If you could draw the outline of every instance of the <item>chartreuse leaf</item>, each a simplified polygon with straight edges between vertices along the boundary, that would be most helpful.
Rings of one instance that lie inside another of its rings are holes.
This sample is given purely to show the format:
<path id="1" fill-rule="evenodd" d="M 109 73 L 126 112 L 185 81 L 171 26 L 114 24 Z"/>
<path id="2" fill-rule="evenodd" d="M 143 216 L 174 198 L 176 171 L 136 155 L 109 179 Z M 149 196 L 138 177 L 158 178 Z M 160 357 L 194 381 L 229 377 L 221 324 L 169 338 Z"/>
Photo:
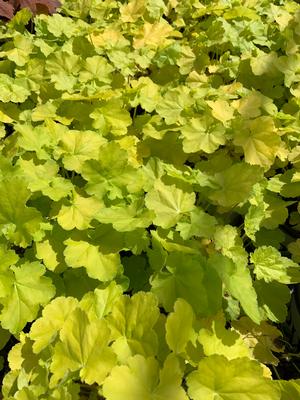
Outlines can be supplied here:
<path id="1" fill-rule="evenodd" d="M 176 354 L 180 354 L 185 352 L 188 342 L 195 343 L 197 336 L 194 326 L 195 318 L 195 314 L 191 306 L 183 298 L 178 298 L 174 305 L 174 311 L 168 315 L 166 323 L 166 340 L 170 350 Z"/>
<path id="2" fill-rule="evenodd" d="M 152 221 L 156 215 L 150 211 L 145 209 L 144 205 L 142 200 L 137 200 L 132 203 L 128 206 L 124 205 L 117 206 L 113 206 L 108 208 L 102 208 L 95 216 L 96 219 L 102 223 L 106 224 L 111 223 L 116 230 L 120 232 L 133 231 L 138 228 L 145 228 L 151 225 Z"/>
<path id="3" fill-rule="evenodd" d="M 261 180 L 262 174 L 261 168 L 257 166 L 252 166 L 241 162 L 233 165 L 221 172 L 215 173 L 213 180 L 216 186 L 215 189 L 209 189 L 208 194 L 209 198 L 215 203 L 224 207 L 233 207 L 240 203 L 244 202 L 250 194 L 253 185 Z"/>
<path id="4" fill-rule="evenodd" d="M 166 261 L 166 268 L 152 277 L 151 282 L 152 290 L 158 297 L 160 302 L 167 311 L 172 311 L 174 304 L 179 296 L 188 302 L 193 308 L 195 313 L 202 316 L 208 316 L 217 313 L 221 307 L 221 282 L 217 274 L 214 269 L 208 266 L 206 260 L 200 255 L 185 254 L 181 252 L 173 252 L 168 257 Z"/>
<path id="5" fill-rule="evenodd" d="M 238 231 L 237 228 L 229 225 L 225 225 L 223 226 L 217 226 L 213 238 L 216 250 L 220 250 L 223 255 L 233 260 L 235 264 L 246 267 L 248 262 L 248 255 L 244 247 L 243 248 L 243 243 Z"/>
<path id="6" fill-rule="evenodd" d="M 22 103 L 30 96 L 30 91 L 26 87 L 25 82 L 20 78 L 15 79 L 11 77 L 6 74 L 0 73 L 0 101 L 6 103 L 10 102 L 17 103 Z"/>
<path id="7" fill-rule="evenodd" d="M 145 199 L 145 203 L 148 209 L 153 210 L 156 215 L 153 223 L 164 228 L 169 228 L 175 225 L 180 219 L 183 214 L 193 210 L 195 201 L 195 193 L 186 193 L 172 185 L 173 186 L 168 186 L 157 180 L 154 185 L 154 189 L 147 193 Z"/>
<path id="8" fill-rule="evenodd" d="M 88 160 L 97 159 L 101 147 L 106 141 L 101 135 L 95 132 L 91 131 L 82 131 L 70 130 L 63 135 L 58 144 L 58 146 L 55 150 L 55 158 L 62 157 L 62 161 L 66 169 L 71 171 L 73 170 L 80 174 L 84 161 Z"/>
<path id="9" fill-rule="evenodd" d="M 7 248 L 7 245 L 3 243 L 1 243 L 0 246 L 0 271 L 5 273 L 10 266 L 13 265 L 14 265 L 18 262 L 19 258 L 17 254 L 12 250 Z"/>
<path id="10" fill-rule="evenodd" d="M 138 292 L 130 298 L 127 296 L 121 296 L 114 304 L 111 313 L 107 318 L 111 332 L 111 337 L 114 341 L 112 346 L 120 361 L 124 363 L 129 356 L 139 354 L 146 356 L 151 356 L 156 354 L 158 345 L 158 339 L 153 327 L 157 321 L 159 316 L 159 312 L 157 299 L 152 293 Z"/>
<path id="11" fill-rule="evenodd" d="M 121 198 L 124 191 L 134 192 L 140 190 L 143 184 L 140 180 L 141 177 L 135 168 L 128 164 L 128 154 L 126 150 L 122 149 L 118 143 L 114 142 L 103 145 L 100 152 L 99 152 L 97 160 L 88 160 L 84 163 L 81 171 L 83 178 L 87 180 L 86 191 L 90 194 L 94 194 L 101 198 L 108 193 L 111 199 L 117 198 Z"/>
<path id="12" fill-rule="evenodd" d="M 242 357 L 251 357 L 251 353 L 250 349 L 244 341 L 241 335 L 237 332 L 232 329 L 226 329 L 225 326 L 226 322 L 223 315 L 219 315 L 211 322 L 210 326 L 204 327 L 200 329 L 199 333 L 198 340 L 203 347 L 204 354 L 207 356 L 215 355 L 222 355 L 230 360 Z"/>
<path id="13" fill-rule="evenodd" d="M 132 46 L 136 49 L 140 49 L 146 46 L 148 46 L 152 48 L 156 48 L 160 46 L 166 45 L 170 43 L 168 37 L 172 35 L 177 36 L 181 36 L 179 32 L 175 32 L 171 25 L 164 19 L 161 19 L 160 21 L 153 23 L 145 22 L 141 29 L 138 31 L 137 36 L 134 41 Z M 182 101 L 186 100 L 184 94 L 183 97 Z"/>
<path id="14" fill-rule="evenodd" d="M 114 304 L 119 298 L 122 294 L 122 287 L 116 284 L 113 280 L 106 288 L 102 289 L 97 288 L 92 292 L 87 292 L 83 297 L 80 302 L 80 306 L 87 314 L 90 320 L 97 319 L 104 317 L 112 311 Z"/>
<path id="15" fill-rule="evenodd" d="M 121 266 L 119 254 L 114 253 L 106 254 L 101 253 L 98 246 L 96 246 L 84 241 L 75 241 L 71 239 L 67 239 L 64 243 L 66 246 L 64 253 L 66 264 L 73 268 L 78 268 L 82 267 L 86 268 L 87 273 L 89 277 L 103 281 L 110 281 L 116 276 L 119 271 Z"/>
<path id="16" fill-rule="evenodd" d="M 281 380 L 275 381 L 282 394 L 281 400 L 286 400 L 295 399 L 300 396 L 300 379 L 292 379 L 288 381 Z"/>
<path id="17" fill-rule="evenodd" d="M 190 94 L 188 87 L 184 86 L 180 86 L 174 89 L 171 89 L 164 95 L 162 100 L 159 103 L 156 110 L 159 115 L 164 118 L 167 124 L 172 124 L 177 122 L 181 114 L 184 109 L 189 107 L 193 104 L 193 100 Z M 149 31 L 149 37 L 151 34 Z"/>
<path id="18" fill-rule="evenodd" d="M 120 10 L 121 18 L 122 22 L 134 22 L 143 15 L 146 10 L 146 3 L 148 3 L 144 0 L 132 0 L 127 3 L 128 4 L 121 5 Z"/>
<path id="19" fill-rule="evenodd" d="M 91 118 L 94 119 L 93 127 L 99 130 L 103 135 L 107 135 L 109 133 L 116 136 L 121 136 L 126 134 L 128 126 L 130 126 L 132 122 L 129 112 L 123 108 L 122 102 L 118 99 L 114 99 L 109 101 L 103 105 L 96 108 L 90 115 Z"/>
<path id="20" fill-rule="evenodd" d="M 56 385 L 65 375 L 68 371 L 72 372 L 79 371 L 79 375 L 82 380 L 90 385 L 96 382 L 100 385 L 116 363 L 116 357 L 109 345 L 110 339 L 110 331 L 106 322 L 102 319 L 89 322 L 87 315 L 83 310 L 76 308 L 69 316 L 62 328 L 59 335 L 60 339 L 55 346 L 50 368 L 52 373 L 51 382 L 52 387 Z"/>
<path id="21" fill-rule="evenodd" d="M 252 120 L 246 121 L 248 122 L 243 121 L 243 124 L 237 132 L 234 139 L 234 144 L 243 147 L 246 162 L 253 165 L 257 165 L 269 168 L 273 163 L 281 144 L 281 140 L 276 131 L 273 119 L 268 116 L 263 116 Z"/>
<path id="22" fill-rule="evenodd" d="M 45 269 L 39 262 L 26 262 L 19 266 L 13 266 L 9 269 L 11 270 L 9 277 L 9 294 L 0 300 L 3 306 L 0 317 L 2 326 L 14 334 L 19 333 L 24 327 L 26 323 L 31 321 L 36 318 L 40 305 L 46 305 L 55 293 L 55 288 L 52 284 L 50 279 L 43 276 Z"/>
<path id="23" fill-rule="evenodd" d="M 191 118 L 187 124 L 181 128 L 181 137 L 183 140 L 183 148 L 184 152 L 189 153 L 194 153 L 199 151 L 203 151 L 207 153 L 212 153 L 217 150 L 220 145 L 224 145 L 226 140 L 225 135 L 225 129 L 221 123 L 217 123 L 213 118 L 208 115 L 201 118 Z"/>
<path id="24" fill-rule="evenodd" d="M 218 99 L 220 100 L 211 101 L 207 101 L 207 103 L 212 110 L 212 114 L 216 119 L 220 121 L 224 124 L 228 121 L 232 119 L 234 114 L 234 110 L 226 100 L 224 100 Z"/>
<path id="25" fill-rule="evenodd" d="M 64 258 L 63 252 L 65 249 L 65 245 L 62 243 L 68 238 L 67 232 L 62 229 L 58 224 L 54 223 L 50 232 L 48 231 L 44 234 L 43 240 L 35 242 L 36 257 L 41 260 L 48 270 L 58 272 L 63 270 L 67 268 Z"/>
<path id="26" fill-rule="evenodd" d="M 25 247 L 31 242 L 34 235 L 36 233 L 40 230 L 40 225 L 43 221 L 42 216 L 39 211 L 34 208 L 26 206 L 26 203 L 30 196 L 30 191 L 28 190 L 26 182 L 19 177 L 14 177 L 13 179 L 7 180 L 3 180 L 0 184 L 0 231 L 7 239 L 20 246 Z"/>
<path id="27" fill-rule="evenodd" d="M 27 151 L 33 151 L 38 159 L 43 160 L 47 160 L 51 158 L 49 152 L 50 147 L 57 143 L 57 137 L 49 134 L 49 130 L 43 125 L 39 125 L 35 127 L 28 123 L 24 124 L 19 124 L 15 126 L 15 128 L 17 135 L 17 144 L 23 149 Z"/>
<path id="28" fill-rule="evenodd" d="M 33 323 L 30 330 L 29 337 L 34 341 L 33 346 L 33 352 L 38 353 L 50 344 L 55 341 L 59 332 L 63 327 L 65 322 L 69 316 L 72 312 L 77 307 L 78 303 L 77 299 L 70 297 L 58 297 L 53 300 L 43 309 L 42 316 Z"/>
<path id="29" fill-rule="evenodd" d="M 244 264 L 236 263 L 231 260 L 227 257 L 216 253 L 211 256 L 209 260 L 209 265 L 214 268 L 230 294 L 238 300 L 246 313 L 254 322 L 259 323 L 262 319 L 258 306 L 257 297 L 256 293 L 253 287 L 251 276 L 249 271 Z"/>
<path id="30" fill-rule="evenodd" d="M 57 175 L 59 168 L 58 164 L 52 160 L 48 160 L 42 164 L 35 164 L 33 160 L 25 160 L 19 159 L 18 163 L 17 165 L 23 170 L 19 175 L 24 177 L 28 183 L 27 185 L 29 189 L 33 192 L 37 191 L 41 191 L 45 195 L 51 198 L 52 200 L 57 201 L 66 196 L 70 193 L 73 187 L 72 183 L 68 180 L 61 177 Z"/>
<path id="31" fill-rule="evenodd" d="M 103 206 L 103 202 L 95 197 L 84 197 L 82 196 L 74 190 L 73 190 L 71 199 L 64 202 L 59 211 L 57 217 L 57 221 L 61 227 L 65 230 L 71 230 L 75 228 L 79 230 L 84 230 L 90 227 L 90 223 L 95 216 Z"/>
<path id="32" fill-rule="evenodd" d="M 190 222 L 177 222 L 176 230 L 180 232 L 181 237 L 185 240 L 189 239 L 193 236 L 199 237 L 210 238 L 212 237 L 214 233 L 216 228 L 217 222 L 216 218 L 210 215 L 200 208 L 198 207 L 190 212 Z"/>
<path id="33" fill-rule="evenodd" d="M 276 281 L 287 284 L 292 283 L 296 283 L 300 282 L 300 268 L 298 264 L 294 262 L 290 259 L 286 257 L 281 256 L 280 252 L 272 246 L 261 246 L 254 251 L 251 255 L 251 261 L 254 265 L 254 272 L 256 275 L 257 279 L 262 279 L 266 282 Z"/>
<path id="34" fill-rule="evenodd" d="M 192 400 L 213 400 L 217 398 L 221 400 L 256 400 L 260 399 L 269 400 L 280 400 L 280 392 L 277 388 L 275 383 L 263 376 L 263 369 L 259 363 L 246 357 L 229 360 L 223 356 L 219 355 L 214 355 L 201 360 L 197 370 L 189 374 L 187 378 L 188 394 Z"/>
<path id="35" fill-rule="evenodd" d="M 159 85 L 155 84 L 149 77 L 141 77 L 136 81 L 132 81 L 131 85 L 135 88 L 136 92 L 134 100 L 131 101 L 131 106 L 136 107 L 139 103 L 142 108 L 148 112 L 152 112 L 156 107 L 160 100 Z"/>
<path id="36" fill-rule="evenodd" d="M 166 360 L 162 369 L 159 372 L 159 363 L 152 357 L 146 358 L 140 355 L 136 355 L 128 359 L 127 365 L 118 366 L 114 367 L 109 377 L 104 382 L 103 389 L 103 393 L 107 400 L 121 400 L 125 399 L 138 400 L 142 399 L 147 400 L 163 400 L 167 399 L 182 400 L 187 400 L 188 398 L 184 390 L 181 386 L 181 382 L 183 374 L 178 361 L 174 356 L 170 355 Z"/>
<path id="37" fill-rule="evenodd" d="M 293 204 L 293 202 L 285 201 L 278 196 L 267 192 L 265 196 L 265 200 L 268 204 L 268 209 L 264 221 L 262 222 L 262 226 L 270 230 L 275 229 L 280 225 L 283 225 L 286 221 L 288 217 L 289 213 L 287 207 Z"/>
<path id="38" fill-rule="evenodd" d="M 84 69 L 80 72 L 79 77 L 80 82 L 86 82 L 93 81 L 98 82 L 102 84 L 111 82 L 111 78 L 110 74 L 114 69 L 107 61 L 104 57 L 98 56 L 96 55 L 91 57 L 87 57 L 84 63 Z"/>
<path id="39" fill-rule="evenodd" d="M 253 240 L 255 240 L 255 235 L 259 230 L 263 220 L 271 216 L 271 212 L 269 209 L 269 204 L 264 201 L 264 194 L 265 188 L 263 184 L 255 184 L 253 187 L 252 194 L 249 199 L 250 206 L 245 216 L 244 225 L 245 232 L 247 236 Z"/>

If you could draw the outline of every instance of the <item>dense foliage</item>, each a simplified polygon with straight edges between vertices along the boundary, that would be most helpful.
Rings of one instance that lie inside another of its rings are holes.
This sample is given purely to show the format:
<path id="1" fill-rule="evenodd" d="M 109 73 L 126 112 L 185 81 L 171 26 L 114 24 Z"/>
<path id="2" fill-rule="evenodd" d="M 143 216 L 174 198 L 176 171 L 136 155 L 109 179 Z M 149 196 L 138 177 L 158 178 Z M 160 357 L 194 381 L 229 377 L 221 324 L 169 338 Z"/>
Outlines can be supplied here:
<path id="1" fill-rule="evenodd" d="M 293 285 L 300 282 L 300 218 L 299 211 L 300 181 L 300 7 L 297 2 L 285 0 L 182 0 L 64 0 L 58 13 L 33 16 L 26 6 L 0 28 L 0 143 L 1 147 L 0 166 L 0 346 L 11 351 L 3 361 L 4 378 L 2 389 L 4 400 L 73 400 L 101 395 L 108 400 L 296 400 L 300 398 L 300 380 L 273 380 L 272 375 L 281 353 L 290 351 L 279 328 L 286 319 Z"/>

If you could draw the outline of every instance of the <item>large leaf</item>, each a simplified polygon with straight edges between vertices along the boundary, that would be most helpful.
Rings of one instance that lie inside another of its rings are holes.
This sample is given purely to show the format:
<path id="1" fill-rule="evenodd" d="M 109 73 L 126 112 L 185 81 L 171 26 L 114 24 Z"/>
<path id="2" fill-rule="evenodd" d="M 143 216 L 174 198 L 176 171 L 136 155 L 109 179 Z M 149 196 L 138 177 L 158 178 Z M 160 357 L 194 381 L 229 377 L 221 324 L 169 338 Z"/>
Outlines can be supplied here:
<path id="1" fill-rule="evenodd" d="M 96 246 L 84 241 L 75 241 L 71 239 L 68 239 L 64 242 L 67 246 L 64 252 L 66 264 L 74 268 L 85 267 L 88 275 L 92 278 L 101 280 L 102 281 L 108 281 L 113 279 L 119 271 L 120 265 L 120 259 L 119 254 L 102 254 L 98 246 Z"/>
<path id="2" fill-rule="evenodd" d="M 153 328 L 159 317 L 159 311 L 156 297 L 150 293 L 139 292 L 130 298 L 127 296 L 120 297 L 114 304 L 112 308 L 111 315 L 107 318 L 112 334 L 112 339 L 116 341 L 113 344 L 113 348 L 118 357 L 121 362 L 125 362 L 126 359 L 132 355 L 139 354 L 146 356 L 155 355 L 157 351 L 158 339 L 156 334 Z"/>
<path id="3" fill-rule="evenodd" d="M 250 273 L 246 266 L 242 264 L 236 264 L 228 258 L 219 254 L 215 254 L 210 257 L 210 264 L 212 268 L 214 268 L 220 277 L 229 293 L 234 297 L 239 300 L 242 306 L 251 319 L 257 323 L 261 322 L 261 315 L 258 307 L 257 296 L 255 291 L 253 285 Z"/>
<path id="4" fill-rule="evenodd" d="M 256 249 L 251 255 L 251 261 L 254 265 L 254 271 L 258 279 L 263 279 L 267 282 L 276 281 L 283 283 L 296 283 L 300 282 L 300 266 L 288 258 L 286 257 L 282 257 L 278 250 L 271 246 L 263 246 Z"/>
<path id="5" fill-rule="evenodd" d="M 18 333 L 23 329 L 27 322 L 30 322 L 36 318 L 40 305 L 46 305 L 55 293 L 55 288 L 52 284 L 50 279 L 43 276 L 45 269 L 40 263 L 36 262 L 31 263 L 27 262 L 19 266 L 12 266 L 11 269 L 9 292 L 7 296 L 1 299 L 1 302 L 3 306 L 0 317 L 2 326 L 14 334 Z"/>
<path id="6" fill-rule="evenodd" d="M 177 400 L 187 400 L 187 396 L 181 386 L 182 373 L 177 359 L 170 356 L 165 362 L 162 370 L 160 372 L 158 362 L 153 358 L 145 358 L 139 355 L 137 355 L 128 359 L 128 365 L 118 366 L 113 369 L 110 376 L 105 380 L 103 388 L 104 396 L 109 400 L 121 400 L 126 399 L 138 400 L 142 398 L 146 400 L 163 400 L 170 398 Z"/>
<path id="7" fill-rule="evenodd" d="M 238 400 L 242 399 L 247 400 L 280 400 L 280 392 L 273 381 L 263 376 L 263 370 L 260 364 L 247 358 L 239 358 L 231 360 L 227 360 L 224 356 L 215 355 L 206 358 L 200 362 L 197 371 L 192 372 L 187 378 L 188 392 L 192 400 L 200 400 L 204 398 L 208 400 L 213 400 L 217 397 L 221 400 Z"/>
<path id="8" fill-rule="evenodd" d="M 60 340 L 55 347 L 51 365 L 52 377 L 52 384 L 55 385 L 68 371 L 79 371 L 79 374 L 83 381 L 89 384 L 98 383 L 100 385 L 116 363 L 116 356 L 108 345 L 110 340 L 110 331 L 104 320 L 97 320 L 90 323 L 85 312 L 77 307 L 72 313 L 64 324 L 60 332 Z"/>
<path id="9" fill-rule="evenodd" d="M 166 186 L 160 181 L 156 181 L 153 190 L 147 193 L 145 200 L 146 207 L 155 212 L 156 216 L 153 222 L 157 225 L 165 228 L 169 228 L 178 222 L 183 214 L 193 210 L 194 207 L 195 197 L 194 193 L 186 193 L 174 186 Z"/>
<path id="10" fill-rule="evenodd" d="M 193 308 L 196 313 L 203 316 L 213 315 L 221 308 L 221 282 L 214 270 L 207 265 L 206 261 L 202 256 L 185 254 L 177 252 L 173 252 L 168 257 L 166 263 L 166 269 L 154 276 L 151 281 L 152 290 L 158 297 L 163 306 L 167 311 L 171 311 L 175 302 L 179 296 L 188 302 Z"/>

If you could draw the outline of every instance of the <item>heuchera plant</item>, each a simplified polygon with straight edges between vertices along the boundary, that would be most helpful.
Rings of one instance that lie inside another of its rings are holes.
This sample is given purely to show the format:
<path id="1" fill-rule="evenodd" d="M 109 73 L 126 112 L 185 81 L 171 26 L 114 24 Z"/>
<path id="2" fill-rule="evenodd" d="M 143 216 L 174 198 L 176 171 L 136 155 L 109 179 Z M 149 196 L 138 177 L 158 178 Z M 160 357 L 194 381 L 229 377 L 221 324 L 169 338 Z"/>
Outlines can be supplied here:
<path id="1" fill-rule="evenodd" d="M 26 8 L 30 10 L 34 15 L 41 13 L 50 14 L 54 13 L 56 9 L 60 6 L 60 2 L 55 0 L 0 0 L 0 17 L 3 17 L 7 19 L 12 19 L 16 12 L 21 9 Z"/>
<path id="2" fill-rule="evenodd" d="M 284 357 L 293 358 L 298 352 L 296 342 L 284 345 L 292 329 L 299 335 L 299 327 L 286 323 L 292 291 L 300 281 L 299 199 L 300 193 L 300 5 L 295 1 L 244 0 L 129 0 L 64 0 L 56 13 L 57 1 L 37 1 L 1 2 L 1 15 L 11 20 L 0 25 L 0 342 L 3 368 L 2 396 L 6 400 L 67 400 L 104 398 L 108 400 L 296 400 L 300 398 L 300 382 L 295 368 L 287 381 L 276 369 Z M 291 313 L 298 313 L 295 296 Z M 29 32 L 26 27 L 33 14 L 34 18 Z M 49 14 L 34 15 L 45 9 Z"/>

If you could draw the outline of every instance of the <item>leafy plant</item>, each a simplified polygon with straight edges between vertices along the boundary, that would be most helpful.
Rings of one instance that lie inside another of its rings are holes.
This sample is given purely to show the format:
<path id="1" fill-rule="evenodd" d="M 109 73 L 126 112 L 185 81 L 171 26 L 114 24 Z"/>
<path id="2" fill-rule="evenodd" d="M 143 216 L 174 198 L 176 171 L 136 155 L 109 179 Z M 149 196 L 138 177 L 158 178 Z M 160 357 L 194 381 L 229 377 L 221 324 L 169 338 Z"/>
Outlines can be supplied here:
<path id="1" fill-rule="evenodd" d="M 26 8 L 30 10 L 34 15 L 41 13 L 49 14 L 53 14 L 60 5 L 60 2 L 56 0 L 0 0 L 0 16 L 10 20 L 18 10 Z"/>
<path id="2" fill-rule="evenodd" d="M 34 30 L 26 30 L 31 13 L 22 8 L 9 22 L 0 26 L 1 51 L 0 74 L 0 344 L 4 358 L 2 391 L 4 399 L 67 400 L 103 397 L 109 400 L 163 400 L 170 399 L 275 400 L 298 399 L 300 391 L 296 362 L 292 380 L 276 379 L 277 366 L 284 357 L 298 357 L 297 344 L 284 344 L 289 335 L 287 321 L 292 291 L 300 281 L 299 222 L 300 169 L 299 86 L 300 7 L 298 2 L 258 0 L 249 1 L 145 0 L 115 1 L 109 0 L 79 1 L 63 0 L 59 13 L 53 13 L 59 4 L 52 2 L 14 3 L 15 10 L 28 6 L 34 14 Z M 41 5 L 46 6 L 48 15 L 39 13 Z"/>

